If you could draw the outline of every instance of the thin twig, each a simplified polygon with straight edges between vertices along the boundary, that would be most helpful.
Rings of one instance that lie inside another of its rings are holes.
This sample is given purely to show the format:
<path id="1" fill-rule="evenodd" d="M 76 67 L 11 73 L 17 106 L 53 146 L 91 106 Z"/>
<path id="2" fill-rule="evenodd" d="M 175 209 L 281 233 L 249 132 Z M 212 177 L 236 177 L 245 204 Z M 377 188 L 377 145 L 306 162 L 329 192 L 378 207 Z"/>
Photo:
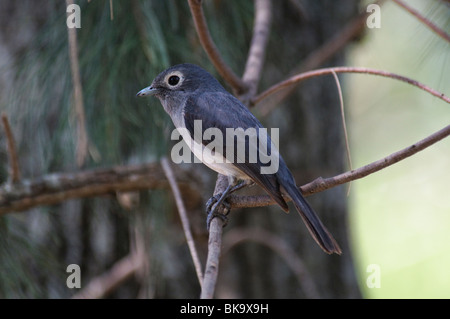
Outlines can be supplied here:
<path id="1" fill-rule="evenodd" d="M 169 182 L 171 188 L 174 195 L 179 214 L 182 224 L 187 243 L 190 251 L 199 282 L 200 286 L 202 285 L 203 277 L 201 264 L 190 228 L 189 218 L 188 218 L 186 210 L 181 194 L 180 190 L 178 186 L 172 169 L 168 160 L 164 156 L 161 160 L 162 167 Z"/>
<path id="2" fill-rule="evenodd" d="M 450 124 L 442 129 L 421 140 L 420 141 L 390 155 L 367 165 L 329 178 L 324 178 L 320 177 L 313 181 L 300 187 L 300 189 L 305 196 L 323 191 L 354 180 L 360 179 L 405 159 L 419 152 L 445 138 L 450 135 Z M 230 195 L 227 199 L 232 208 L 255 207 L 261 207 L 276 204 L 268 195 L 250 196 L 246 196 Z"/>
<path id="3" fill-rule="evenodd" d="M 188 2 L 195 26 L 198 35 L 201 43 L 210 60 L 223 78 L 233 89 L 239 96 L 247 90 L 247 86 L 231 69 L 224 61 L 220 54 L 220 53 L 213 41 L 210 34 L 203 11 L 202 4 L 202 0 L 188 0 Z"/>
<path id="4" fill-rule="evenodd" d="M 112 0 L 110 0 L 110 18 L 112 22 L 114 19 L 114 13 L 113 4 Z"/>
<path id="5" fill-rule="evenodd" d="M 14 137 L 11 128 L 6 114 L 2 113 L 2 120 L 6 138 L 7 140 L 7 144 L 9 163 L 10 170 L 9 174 L 10 182 L 14 184 L 20 181 L 20 174 L 19 163 L 16 148 Z"/>
<path id="6" fill-rule="evenodd" d="M 245 99 L 247 101 L 256 94 L 258 84 L 260 80 L 263 66 L 268 39 L 270 32 L 270 28 L 272 17 L 272 4 L 271 0 L 255 0 L 255 14 L 253 34 L 245 68 L 242 80 L 248 85 L 249 89 L 246 95 L 249 96 Z"/>
<path id="7" fill-rule="evenodd" d="M 400 0 L 393 0 L 395 3 L 407 11 L 415 17 L 429 28 L 439 36 L 448 42 L 450 42 L 450 34 L 446 33 L 443 29 L 440 28 L 417 11 L 409 6 L 407 4 Z"/>
<path id="8" fill-rule="evenodd" d="M 307 298 L 315 299 L 320 297 L 316 286 L 303 262 L 299 256 L 285 243 L 281 237 L 264 230 L 254 228 L 256 229 L 234 229 L 227 232 L 223 239 L 223 256 L 227 253 L 235 246 L 246 241 L 251 241 L 259 243 L 268 247 L 271 249 L 283 259 L 287 265 L 295 275 Z"/>
<path id="9" fill-rule="evenodd" d="M 394 79 L 413 85 L 449 103 L 450 103 L 450 98 L 439 92 L 413 79 L 393 73 L 385 71 L 367 68 L 357 67 L 333 67 L 331 68 L 324 68 L 298 74 L 278 83 L 274 85 L 257 96 L 253 100 L 253 104 L 257 104 L 269 96 L 281 90 L 289 87 L 302 81 L 310 78 L 328 74 L 332 74 L 332 72 L 339 73 L 356 73 L 376 75 Z"/>
<path id="10" fill-rule="evenodd" d="M 349 143 L 346 121 L 345 119 L 344 104 L 342 91 L 339 79 L 336 73 L 332 72 L 334 78 L 337 86 L 340 103 L 340 109 L 343 128 L 345 141 L 347 158 L 350 170 L 354 169 L 353 168 Z M 349 195 L 350 191 L 350 187 L 351 183 L 349 183 L 347 191 L 347 196 Z"/>
<path id="11" fill-rule="evenodd" d="M 84 163 L 88 154 L 88 138 L 86 128 L 85 112 L 84 110 L 83 93 L 79 68 L 78 51 L 76 28 L 68 28 L 69 49 L 72 78 L 74 90 L 74 105 L 77 122 L 77 138 L 76 161 L 78 166 L 81 167 Z M 68 6 L 74 4 L 74 0 L 66 0 L 66 5 Z"/>

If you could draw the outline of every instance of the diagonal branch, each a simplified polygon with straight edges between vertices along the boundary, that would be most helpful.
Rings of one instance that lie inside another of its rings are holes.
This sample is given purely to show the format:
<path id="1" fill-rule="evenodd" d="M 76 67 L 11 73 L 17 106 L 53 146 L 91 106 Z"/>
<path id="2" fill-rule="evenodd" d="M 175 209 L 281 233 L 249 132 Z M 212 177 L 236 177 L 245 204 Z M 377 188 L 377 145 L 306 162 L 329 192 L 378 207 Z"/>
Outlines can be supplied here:
<path id="1" fill-rule="evenodd" d="M 450 124 L 442 129 L 421 140 L 420 141 L 390 155 L 367 165 L 341 174 L 330 178 L 324 178 L 320 177 L 309 183 L 299 188 L 305 196 L 323 191 L 345 183 L 365 177 L 387 167 L 407 158 L 419 152 L 445 138 L 450 135 Z M 254 207 L 261 207 L 276 204 L 268 195 L 252 196 L 246 196 L 232 195 L 226 199 L 233 208 Z"/>
<path id="2" fill-rule="evenodd" d="M 417 11 L 409 6 L 407 4 L 400 0 L 393 0 L 395 3 L 407 11 L 415 17 L 429 28 L 439 36 L 448 42 L 450 42 L 450 34 L 446 33 L 443 29 L 440 28 Z"/>
<path id="3" fill-rule="evenodd" d="M 115 263 L 111 268 L 111 269 L 99 276 L 93 279 L 81 290 L 72 296 L 72 299 L 98 299 L 103 298 L 115 290 L 119 286 L 135 274 L 142 266 L 144 261 L 138 253 L 132 253 Z"/>
<path id="4" fill-rule="evenodd" d="M 176 203 L 182 224 L 186 239 L 193 261 L 194 265 L 200 285 L 202 285 L 203 277 L 202 271 L 201 264 L 192 234 L 190 230 L 190 225 L 186 210 L 181 194 L 180 190 L 177 183 L 172 169 L 168 160 L 164 157 L 161 161 L 162 167 L 169 183 L 175 198 Z"/>
<path id="5" fill-rule="evenodd" d="M 188 0 L 188 2 L 195 26 L 198 36 L 203 47 L 209 58 L 219 73 L 228 84 L 239 94 L 243 93 L 247 90 L 247 86 L 231 69 L 224 61 L 212 39 L 207 25 L 202 6 L 202 0 Z"/>

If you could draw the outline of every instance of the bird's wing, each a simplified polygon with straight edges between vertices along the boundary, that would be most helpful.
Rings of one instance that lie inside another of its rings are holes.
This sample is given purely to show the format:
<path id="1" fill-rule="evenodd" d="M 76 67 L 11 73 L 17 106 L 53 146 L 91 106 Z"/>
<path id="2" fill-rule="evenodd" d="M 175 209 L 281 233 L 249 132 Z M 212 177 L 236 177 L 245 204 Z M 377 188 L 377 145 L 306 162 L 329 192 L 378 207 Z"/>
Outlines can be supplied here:
<path id="1" fill-rule="evenodd" d="M 192 138 L 206 146 L 212 142 L 210 139 L 205 139 L 204 132 L 210 128 L 217 128 L 222 134 L 224 147 L 213 149 L 220 153 L 255 182 L 265 189 L 272 198 L 286 211 L 288 211 L 288 207 L 280 192 L 280 185 L 278 180 L 276 174 L 261 174 L 261 168 L 268 165 L 262 163 L 262 156 L 271 154 L 278 156 L 278 151 L 273 145 L 269 136 L 264 134 L 263 128 L 261 124 L 245 106 L 237 99 L 227 92 L 205 92 L 200 94 L 194 95 L 187 99 L 183 112 L 185 125 Z M 201 120 L 201 136 L 194 136 L 195 127 L 194 120 Z M 257 145 L 264 145 L 258 141 L 261 139 L 267 149 L 264 155 L 260 153 Z M 233 142 L 232 147 L 226 147 L 227 142 Z M 279 163 L 283 163 L 281 157 L 278 158 Z"/>

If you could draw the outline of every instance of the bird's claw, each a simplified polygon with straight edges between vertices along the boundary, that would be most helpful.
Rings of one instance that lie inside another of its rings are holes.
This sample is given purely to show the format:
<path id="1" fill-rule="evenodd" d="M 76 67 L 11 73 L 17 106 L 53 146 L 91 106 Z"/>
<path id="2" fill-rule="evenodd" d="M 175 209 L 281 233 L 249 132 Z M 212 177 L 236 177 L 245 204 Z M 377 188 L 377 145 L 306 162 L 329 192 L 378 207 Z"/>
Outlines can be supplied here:
<path id="1" fill-rule="evenodd" d="M 214 217 L 218 217 L 221 218 L 224 223 L 223 226 L 224 227 L 226 226 L 228 222 L 228 218 L 227 216 L 229 213 L 231 209 L 231 205 L 228 203 L 226 199 L 222 201 L 221 205 L 222 204 L 224 208 L 223 213 L 221 213 L 217 212 L 218 204 L 219 199 L 220 199 L 222 194 L 219 194 L 212 197 L 207 201 L 206 205 L 207 221 L 206 219 L 207 225 L 207 230 L 209 231 L 210 226 L 211 222 Z"/>

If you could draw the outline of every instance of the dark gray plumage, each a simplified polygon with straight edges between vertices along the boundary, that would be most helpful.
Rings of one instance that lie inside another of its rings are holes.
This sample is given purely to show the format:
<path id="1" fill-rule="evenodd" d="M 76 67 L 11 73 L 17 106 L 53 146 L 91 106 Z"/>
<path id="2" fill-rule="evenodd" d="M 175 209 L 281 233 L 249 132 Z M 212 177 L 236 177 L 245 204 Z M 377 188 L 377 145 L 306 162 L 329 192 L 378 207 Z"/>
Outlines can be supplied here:
<path id="1" fill-rule="evenodd" d="M 270 137 L 257 132 L 257 139 L 267 143 L 268 154 L 278 156 L 278 170 L 271 174 L 261 174 L 261 169 L 265 164 L 260 160 L 259 144 L 250 142 L 250 138 L 233 137 L 235 144 L 233 155 L 227 153 L 228 149 L 224 146 L 214 149 L 214 156 L 227 159 L 231 162 L 216 162 L 211 158 L 207 161 L 202 159 L 200 153 L 211 141 L 203 139 L 203 133 L 209 128 L 217 128 L 226 136 L 226 128 L 241 128 L 245 130 L 249 128 L 261 129 L 262 125 L 240 101 L 224 89 L 220 83 L 209 73 L 196 65 L 188 64 L 179 64 L 171 67 L 159 74 L 154 80 L 150 86 L 140 91 L 136 96 L 143 96 L 154 95 L 159 99 L 165 110 L 171 117 L 176 128 L 184 128 L 188 130 L 188 136 L 183 136 L 187 144 L 191 149 L 207 166 L 229 178 L 230 186 L 222 196 L 221 201 L 234 189 L 241 186 L 236 186 L 238 180 L 251 181 L 259 185 L 287 212 L 289 207 L 281 194 L 287 195 L 291 198 L 312 236 L 323 250 L 328 253 L 341 253 L 339 246 L 302 195 L 296 185 L 292 175 L 278 151 L 271 142 Z M 194 136 L 194 120 L 201 120 L 202 126 L 202 136 Z M 244 145 L 246 157 L 243 163 L 241 158 L 237 158 L 237 145 Z M 256 161 L 252 163 L 248 159 L 248 154 L 253 150 L 257 150 L 259 155 Z M 212 207 L 212 214 L 216 206 Z"/>

